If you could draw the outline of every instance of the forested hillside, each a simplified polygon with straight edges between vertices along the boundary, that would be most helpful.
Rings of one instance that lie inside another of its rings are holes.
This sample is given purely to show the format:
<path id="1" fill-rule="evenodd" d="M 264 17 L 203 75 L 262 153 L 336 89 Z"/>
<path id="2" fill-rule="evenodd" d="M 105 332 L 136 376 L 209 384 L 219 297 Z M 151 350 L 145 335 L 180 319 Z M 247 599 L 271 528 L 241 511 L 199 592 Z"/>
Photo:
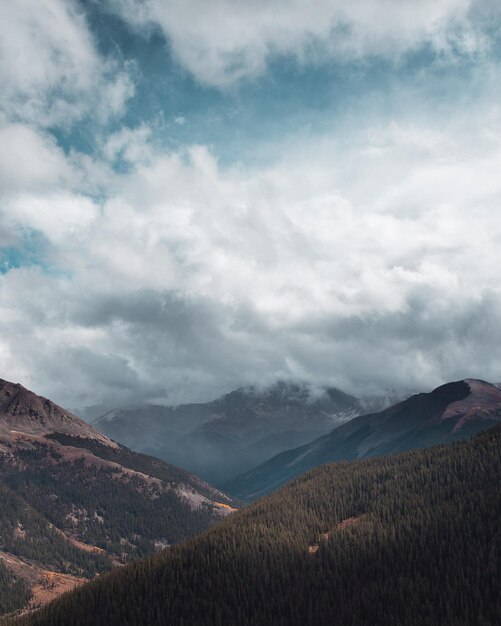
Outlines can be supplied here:
<path id="1" fill-rule="evenodd" d="M 31 593 L 28 587 L 22 579 L 16 576 L 10 571 L 0 561 L 0 615 L 12 612 L 26 605 L 31 598 Z"/>
<path id="2" fill-rule="evenodd" d="M 77 418 L 51 402 L 15 384 L 0 380 L 0 566 L 0 614 L 23 607 L 30 599 L 30 606 L 38 606 L 96 575 L 186 539 L 205 530 L 233 509 L 233 500 L 192 474 L 157 459 L 136 453 L 108 439 Z"/>
<path id="3" fill-rule="evenodd" d="M 424 626 L 495 626 L 501 623 L 501 486 L 501 427 L 496 427 L 468 441 L 369 460 L 324 465 L 301 477 L 279 491 L 232 516 L 204 534 L 155 556 L 101 577 L 69 594 L 28 618 L 15 622 L 18 626 L 208 626 L 319 626 L 337 624 L 343 626 Z"/>

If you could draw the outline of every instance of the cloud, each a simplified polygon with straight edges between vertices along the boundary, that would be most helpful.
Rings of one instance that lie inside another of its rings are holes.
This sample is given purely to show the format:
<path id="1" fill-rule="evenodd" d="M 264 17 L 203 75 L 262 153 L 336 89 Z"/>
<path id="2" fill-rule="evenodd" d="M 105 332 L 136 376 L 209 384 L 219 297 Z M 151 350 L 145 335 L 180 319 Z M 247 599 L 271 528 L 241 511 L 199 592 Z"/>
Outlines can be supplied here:
<path id="1" fill-rule="evenodd" d="M 131 164 L 137 164 L 140 162 L 147 162 L 151 157 L 151 149 L 150 142 L 152 133 L 150 128 L 144 124 L 134 129 L 127 127 L 123 127 L 119 130 L 106 136 L 106 139 L 103 144 L 101 149 L 104 156 L 107 160 L 113 163 L 120 161 Z"/>
<path id="2" fill-rule="evenodd" d="M 57 145 L 54 139 L 48 135 L 40 133 L 28 125 L 17 123 L 0 125 L 0 144 L 3 148 L 0 152 L 0 186 L 4 194 L 21 189 L 25 192 L 35 192 L 55 185 L 64 184 L 73 176 L 72 169 L 63 151 Z"/>
<path id="3" fill-rule="evenodd" d="M 445 115 L 426 99 L 437 85 L 421 75 L 418 88 L 396 95 L 390 112 L 366 114 L 364 92 L 351 117 L 335 118 L 316 135 L 308 130 L 286 137 L 269 137 L 267 160 L 229 164 L 208 145 L 170 143 L 147 118 L 134 127 L 119 124 L 132 89 L 126 64 L 101 56 L 83 14 L 72 1 L 8 3 L 11 28 L 0 25 L 0 38 L 5 61 L 0 70 L 4 88 L 0 118 L 0 240 L 17 262 L 3 263 L 0 278 L 0 376 L 16 380 L 70 407 L 119 404 L 157 400 L 173 402 L 207 399 L 242 384 L 296 377 L 362 394 L 387 387 L 424 388 L 467 375 L 499 380 L 498 342 L 501 295 L 499 286 L 501 126 L 496 58 L 480 58 L 490 41 L 481 25 L 491 10 L 489 3 L 454 0 L 435 2 L 319 2 L 314 13 L 304 2 L 268 3 L 200 3 L 128 3 L 126 18 L 140 28 L 162 27 L 179 61 L 202 82 L 222 87 L 261 74 L 276 55 L 290 55 L 302 63 L 324 60 L 369 62 L 374 54 L 393 60 L 421 46 L 431 46 L 448 61 L 479 56 L 470 74 L 460 76 L 471 96 L 447 102 Z M 102 123 L 91 154 L 58 142 L 49 125 L 83 134 L 87 117 Z M 196 135 L 195 114 L 183 129 Z M 242 142 L 254 142 L 241 128 Z"/>
<path id="4" fill-rule="evenodd" d="M 92 164 L 85 155 L 71 152 L 67 155 L 49 133 L 21 123 L 0 124 L 0 216 L 1 230 L 9 244 L 22 243 L 30 233 L 36 233 L 39 241 L 56 245 L 70 236 L 74 239 L 96 216 L 97 207 L 89 195 L 90 191 L 98 193 L 105 177 L 109 181 L 106 163 Z M 92 191 L 88 181 L 92 179 Z"/>
<path id="5" fill-rule="evenodd" d="M 40 126 L 69 125 L 90 114 L 98 121 L 103 121 L 112 116 L 118 116 L 123 112 L 125 103 L 135 90 L 127 69 L 108 59 L 103 59 L 97 51 L 91 34 L 84 17 L 77 4 L 71 0 L 13 0 L 3 4 L 0 28 L 0 81 L 2 85 L 2 110 L 9 120 L 29 122 Z"/>
<path id="6" fill-rule="evenodd" d="M 465 55 L 476 54 L 488 45 L 487 38 L 474 19 L 478 6 L 486 7 L 488 3 L 470 0 L 421 0 L 417 2 L 394 0 L 319 0 L 314 8 L 305 0 L 279 0 L 272 3 L 262 0 L 243 2 L 220 0 L 208 3 L 198 0 L 174 0 L 166 3 L 161 0 L 114 0 L 112 4 L 125 20 L 142 30 L 155 26 L 163 31 L 174 54 L 183 66 L 202 83 L 223 88 L 240 80 L 262 75 L 273 58 L 285 55 L 294 57 L 299 63 L 330 60 L 355 61 L 375 57 L 389 58 L 393 62 L 406 53 L 429 45 L 440 55 L 459 53 Z"/>
<path id="7" fill-rule="evenodd" d="M 494 348 L 500 339 L 496 321 L 501 313 L 499 282 L 499 213 L 501 153 L 498 140 L 501 116 L 492 109 L 488 125 L 482 108 L 451 119 L 449 125 L 391 123 L 358 130 L 349 147 L 333 139 L 299 145 L 280 162 L 265 167 L 221 166 L 207 147 L 197 145 L 173 153 L 153 144 L 147 126 L 112 134 L 94 168 L 102 173 L 97 188 L 107 190 L 103 196 L 88 189 L 86 160 L 66 156 L 42 134 L 26 135 L 25 148 L 32 151 L 29 167 L 6 196 L 3 222 L 42 233 L 51 246 L 50 261 L 65 271 L 53 273 L 40 266 L 13 269 L 0 278 L 2 371 L 70 406 L 138 402 L 167 397 L 170 402 L 205 399 L 245 382 L 265 383 L 280 377 L 298 377 L 360 393 L 387 387 L 428 388 L 449 379 L 470 375 L 498 380 L 500 362 Z M 107 163 L 126 153 L 129 167 L 121 173 L 110 169 Z"/>
<path id="8" fill-rule="evenodd" d="M 97 219 L 98 210 L 94 203 L 87 197 L 69 193 L 59 193 L 44 195 L 19 194 L 14 200 L 5 203 L 5 210 L 11 221 L 18 225 L 24 225 L 39 232 L 51 243 L 62 244 L 70 237 L 74 244 L 78 241 L 78 232 L 87 231 L 91 223 Z"/>

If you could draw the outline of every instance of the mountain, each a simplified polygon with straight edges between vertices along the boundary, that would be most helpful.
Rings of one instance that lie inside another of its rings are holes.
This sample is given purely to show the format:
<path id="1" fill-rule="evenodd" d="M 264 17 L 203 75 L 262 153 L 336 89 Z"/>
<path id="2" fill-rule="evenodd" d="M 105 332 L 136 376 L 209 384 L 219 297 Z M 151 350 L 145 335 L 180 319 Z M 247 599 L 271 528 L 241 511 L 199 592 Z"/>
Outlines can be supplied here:
<path id="1" fill-rule="evenodd" d="M 250 386 L 236 390 L 208 403 L 182 405 L 173 407 L 149 405 L 132 409 L 114 410 L 95 420 L 93 426 L 106 435 L 139 451 L 151 454 L 183 467 L 217 484 L 250 468 L 286 449 L 309 442 L 362 412 L 362 405 L 359 400 L 334 388 L 316 390 L 306 384 L 282 381 L 263 389 Z"/>
<path id="2" fill-rule="evenodd" d="M 324 465 L 304 475 L 281 490 L 236 513 L 202 535 L 150 559 L 140 561 L 84 585 L 16 625 L 21 626 L 201 626 L 331 626 L 386 626 L 390 624 L 406 626 L 496 626 L 501 623 L 501 532 L 499 524 L 501 513 L 501 429 L 500 425 L 467 441 L 373 459 Z M 441 391 L 447 395 L 464 396 L 460 388 Z"/>
<path id="3" fill-rule="evenodd" d="M 2 440 L 11 443 L 21 434 L 37 436 L 55 432 L 89 439 L 117 448 L 116 444 L 92 428 L 83 421 L 59 407 L 49 400 L 37 395 L 20 385 L 0 379 L 0 436 Z"/>
<path id="4" fill-rule="evenodd" d="M 19 385 L 0 380 L 0 612 L 23 607 L 30 600 L 32 606 L 40 604 L 100 573 L 185 539 L 206 529 L 236 507 L 231 499 L 194 475 L 159 460 L 134 452 L 114 442 L 69 412 Z"/>
<path id="5" fill-rule="evenodd" d="M 253 499 L 270 492 L 300 474 L 325 462 L 366 458 L 444 443 L 466 438 L 501 421 L 501 390 L 498 386 L 479 380 L 468 379 L 441 386 L 430 393 L 421 393 L 380 412 L 360 416 L 336 428 L 330 433 L 306 445 L 283 452 L 257 467 L 224 484 L 223 488 L 234 495 L 246 499 Z"/>

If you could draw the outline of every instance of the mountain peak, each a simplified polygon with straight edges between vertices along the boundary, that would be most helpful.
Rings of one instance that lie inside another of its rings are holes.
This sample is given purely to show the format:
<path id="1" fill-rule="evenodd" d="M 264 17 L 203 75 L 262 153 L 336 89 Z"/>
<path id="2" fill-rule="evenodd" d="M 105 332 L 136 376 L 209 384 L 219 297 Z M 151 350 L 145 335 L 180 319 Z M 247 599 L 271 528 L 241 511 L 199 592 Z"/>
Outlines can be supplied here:
<path id="1" fill-rule="evenodd" d="M 455 399 L 459 400 L 469 395 L 470 391 L 468 383 L 466 380 L 458 380 L 460 381 L 448 382 L 437 387 L 431 391 L 431 395 L 435 397 L 441 397 L 449 399 L 449 401 L 453 401 Z M 426 394 L 416 394 L 419 395 L 428 395 Z"/>
<path id="2" fill-rule="evenodd" d="M 495 385 L 479 379 L 464 379 L 463 383 L 468 385 L 469 393 L 465 398 L 459 399 L 449 405 L 441 416 L 441 420 L 453 419 L 457 422 L 454 427 L 454 432 L 458 432 L 469 422 L 477 418 L 486 419 L 498 418 L 501 414 L 501 389 Z"/>
<path id="3" fill-rule="evenodd" d="M 418 393 L 382 411 L 359 416 L 305 445 L 282 452 L 246 473 L 225 484 L 227 490 L 237 496 L 251 499 L 269 492 L 301 473 L 326 462 L 359 459 L 396 453 L 415 448 L 422 448 L 467 438 L 501 421 L 501 389 L 497 386 L 478 379 L 465 379 L 441 385 L 429 393 Z"/>
<path id="4" fill-rule="evenodd" d="M 0 379 L 0 437 L 10 439 L 16 434 L 37 435 L 45 435 L 53 433 L 60 433 L 99 441 L 107 446 L 116 447 L 115 443 L 97 431 L 81 419 L 63 409 L 51 401 L 30 391 L 20 384 Z"/>

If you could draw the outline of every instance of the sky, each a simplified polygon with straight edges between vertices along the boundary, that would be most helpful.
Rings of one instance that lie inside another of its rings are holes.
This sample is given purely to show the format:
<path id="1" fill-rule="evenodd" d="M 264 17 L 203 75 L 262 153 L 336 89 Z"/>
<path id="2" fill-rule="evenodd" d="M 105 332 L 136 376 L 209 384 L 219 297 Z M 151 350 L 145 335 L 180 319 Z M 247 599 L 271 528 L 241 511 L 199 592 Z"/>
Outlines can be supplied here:
<path id="1" fill-rule="evenodd" d="M 145 402 L 172 403 L 207 400 L 244 384 L 266 385 L 280 379 L 302 380 L 317 386 L 330 385 L 365 397 L 385 390 L 430 389 L 446 381 L 469 377 L 501 382 L 501 6 L 493 0 L 217 0 L 5 0 L 0 31 L 0 377 L 19 382 L 69 408 L 126 406 Z"/>

